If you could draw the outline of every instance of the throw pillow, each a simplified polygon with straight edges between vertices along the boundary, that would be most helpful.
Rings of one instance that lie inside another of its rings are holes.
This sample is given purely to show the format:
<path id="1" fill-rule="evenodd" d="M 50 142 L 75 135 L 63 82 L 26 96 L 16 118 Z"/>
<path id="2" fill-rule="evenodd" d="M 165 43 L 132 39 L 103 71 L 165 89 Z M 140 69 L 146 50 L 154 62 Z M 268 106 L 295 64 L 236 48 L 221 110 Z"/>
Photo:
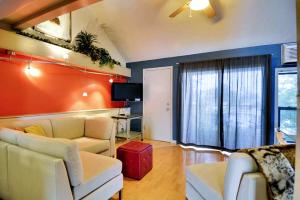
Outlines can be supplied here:
<path id="1" fill-rule="evenodd" d="M 44 130 L 41 126 L 37 125 L 34 125 L 26 127 L 25 126 L 24 130 L 26 133 L 30 133 L 36 135 L 42 136 L 46 136 L 46 134 Z"/>

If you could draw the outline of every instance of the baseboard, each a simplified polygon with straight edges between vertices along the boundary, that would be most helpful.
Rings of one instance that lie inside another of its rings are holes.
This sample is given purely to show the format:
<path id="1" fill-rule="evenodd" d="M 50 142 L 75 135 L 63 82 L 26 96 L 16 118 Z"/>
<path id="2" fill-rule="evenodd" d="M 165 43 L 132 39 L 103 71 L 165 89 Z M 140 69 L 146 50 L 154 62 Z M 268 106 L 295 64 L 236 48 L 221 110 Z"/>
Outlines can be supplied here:
<path id="1" fill-rule="evenodd" d="M 177 141 L 175 140 L 171 140 L 171 142 L 169 143 L 176 144 L 177 144 Z"/>

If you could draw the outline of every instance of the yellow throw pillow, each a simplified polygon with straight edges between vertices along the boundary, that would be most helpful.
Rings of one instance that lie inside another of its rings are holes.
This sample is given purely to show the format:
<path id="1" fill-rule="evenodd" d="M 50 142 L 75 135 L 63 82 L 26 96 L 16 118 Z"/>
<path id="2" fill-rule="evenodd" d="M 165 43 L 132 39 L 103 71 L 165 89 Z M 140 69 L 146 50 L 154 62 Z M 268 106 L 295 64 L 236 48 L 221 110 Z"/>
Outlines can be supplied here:
<path id="1" fill-rule="evenodd" d="M 44 130 L 41 126 L 37 125 L 34 125 L 26 127 L 25 126 L 24 130 L 26 133 L 30 133 L 36 135 L 42 136 L 46 136 L 46 134 Z"/>

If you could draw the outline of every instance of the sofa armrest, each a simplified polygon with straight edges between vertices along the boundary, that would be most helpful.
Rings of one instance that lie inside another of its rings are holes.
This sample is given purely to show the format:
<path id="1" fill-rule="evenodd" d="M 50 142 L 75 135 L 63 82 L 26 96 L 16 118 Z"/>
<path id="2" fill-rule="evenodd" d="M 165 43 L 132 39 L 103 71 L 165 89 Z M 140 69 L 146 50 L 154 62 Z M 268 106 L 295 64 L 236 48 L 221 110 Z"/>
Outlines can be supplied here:
<path id="1" fill-rule="evenodd" d="M 88 137 L 103 140 L 109 140 L 110 144 L 109 152 L 109 156 L 114 156 L 115 154 L 115 144 L 116 126 L 116 122 L 112 119 L 108 117 L 96 117 L 94 118 L 87 118 L 85 122 L 85 136 Z"/>
<path id="2" fill-rule="evenodd" d="M 8 172 L 8 177 L 9 199 L 33 199 L 56 200 L 69 200 L 73 199 L 72 193 L 68 177 L 68 174 L 63 160 L 58 158 L 53 157 L 40 153 L 35 152 L 12 145 L 8 146 L 8 166 L 10 170 Z"/>
<path id="3" fill-rule="evenodd" d="M 262 173 L 256 172 L 258 173 L 254 173 L 244 174 L 242 180 L 240 184 L 237 200 L 264 200 L 268 199 L 267 192 L 266 180 Z"/>

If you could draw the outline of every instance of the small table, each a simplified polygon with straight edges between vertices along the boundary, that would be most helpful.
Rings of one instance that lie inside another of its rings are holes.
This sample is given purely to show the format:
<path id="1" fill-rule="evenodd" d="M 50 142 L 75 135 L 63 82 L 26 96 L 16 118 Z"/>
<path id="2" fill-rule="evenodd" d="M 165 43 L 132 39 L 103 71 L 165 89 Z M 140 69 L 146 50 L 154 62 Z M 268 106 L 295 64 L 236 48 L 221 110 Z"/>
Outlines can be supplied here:
<path id="1" fill-rule="evenodd" d="M 123 145 L 118 148 L 117 149 L 117 159 L 118 159 L 123 162 L 122 163 L 122 172 L 124 176 L 135 179 L 140 180 L 149 172 L 150 172 L 153 166 L 153 149 L 151 144 L 136 141 L 132 141 L 128 143 Z"/>
<path id="2" fill-rule="evenodd" d="M 131 120 L 135 120 L 137 119 L 141 120 L 141 124 L 143 124 L 142 121 L 143 117 L 142 115 L 134 114 L 132 115 L 120 115 L 112 116 L 113 119 L 117 120 L 116 135 L 117 138 L 124 138 L 128 140 L 131 139 L 135 138 L 139 136 L 141 136 L 141 141 L 143 141 L 143 132 L 141 131 L 131 131 L 130 128 L 130 124 Z M 119 121 L 121 120 L 125 120 L 126 122 L 126 130 L 122 132 L 119 132 Z"/>
<path id="3" fill-rule="evenodd" d="M 283 136 L 283 133 L 281 132 L 276 132 L 277 143 L 278 142 L 280 144 L 286 144 L 288 143 L 284 140 Z"/>
<path id="4" fill-rule="evenodd" d="M 276 131 L 276 137 L 278 144 L 289 144 L 296 143 L 296 136 L 286 134 L 283 132 L 278 131 L 277 133 Z"/>

